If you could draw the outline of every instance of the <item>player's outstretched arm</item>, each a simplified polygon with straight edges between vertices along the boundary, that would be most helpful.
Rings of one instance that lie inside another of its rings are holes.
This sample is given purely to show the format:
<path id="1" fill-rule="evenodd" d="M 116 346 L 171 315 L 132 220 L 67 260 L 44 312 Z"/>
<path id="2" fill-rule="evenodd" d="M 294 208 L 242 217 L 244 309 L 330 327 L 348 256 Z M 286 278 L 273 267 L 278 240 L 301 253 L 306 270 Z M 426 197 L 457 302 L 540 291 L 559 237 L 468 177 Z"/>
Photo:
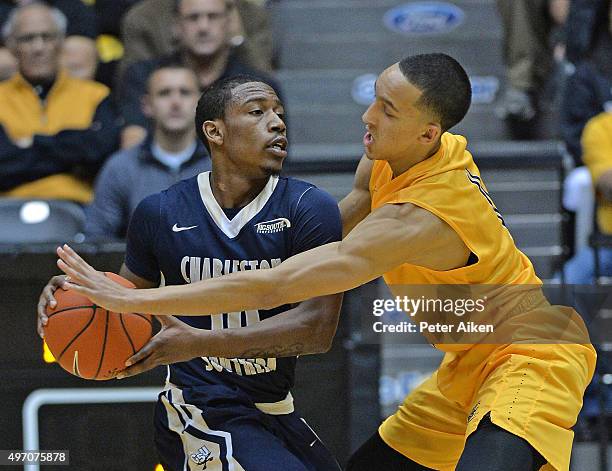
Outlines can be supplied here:
<path id="1" fill-rule="evenodd" d="M 366 155 L 363 155 L 356 171 L 353 187 L 350 193 L 340 201 L 339 205 L 342 221 L 343 231 L 343 238 L 347 236 L 350 231 L 370 213 L 371 209 L 371 198 L 369 188 L 369 184 L 373 163 Z"/>
<path id="2" fill-rule="evenodd" d="M 144 312 L 161 315 L 194 315 L 213 314 L 251 309 L 265 309 L 317 297 L 346 291 L 374 279 L 400 264 L 409 263 L 437 270 L 448 270 L 464 266 L 469 256 L 469 250 L 451 227 L 430 212 L 411 204 L 387 205 L 371 213 L 342 241 L 327 244 L 293 256 L 273 269 L 239 272 L 220 277 L 186 285 L 143 290 L 130 290 L 122 288 L 92 268 L 67 246 L 58 249 L 58 265 L 77 285 L 70 283 L 70 287 L 87 296 L 94 302 L 108 309 L 123 312 Z"/>

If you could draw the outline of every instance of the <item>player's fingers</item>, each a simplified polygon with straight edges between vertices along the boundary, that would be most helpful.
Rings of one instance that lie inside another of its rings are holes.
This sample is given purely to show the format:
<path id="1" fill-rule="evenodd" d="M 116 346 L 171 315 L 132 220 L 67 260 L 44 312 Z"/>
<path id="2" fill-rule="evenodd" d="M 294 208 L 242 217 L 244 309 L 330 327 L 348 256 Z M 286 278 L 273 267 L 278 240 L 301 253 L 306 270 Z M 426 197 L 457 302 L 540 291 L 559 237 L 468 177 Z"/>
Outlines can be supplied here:
<path id="1" fill-rule="evenodd" d="M 58 247 L 56 251 L 58 256 L 66 265 L 84 275 L 88 274 L 88 265 L 84 263 L 84 261 L 78 259 L 68 252 L 62 247 Z"/>
<path id="2" fill-rule="evenodd" d="M 95 272 L 95 269 L 90 265 L 76 252 L 68 245 L 64 244 L 63 246 L 58 248 L 65 256 L 68 263 L 73 267 L 78 269 L 84 273 L 91 272 Z"/>
<path id="3" fill-rule="evenodd" d="M 73 291 L 81 294 L 93 300 L 93 290 L 84 286 L 83 286 L 69 282 L 68 282 L 64 284 L 67 288 Z"/>
<path id="4" fill-rule="evenodd" d="M 73 281 L 80 284 L 85 285 L 89 285 L 90 281 L 88 277 L 82 274 L 70 266 L 62 259 L 58 259 L 57 264 L 58 268 L 64 272 L 70 278 L 70 282 L 64 281 L 63 286 L 69 285 Z"/>
<path id="5" fill-rule="evenodd" d="M 166 329 L 167 328 L 171 325 L 173 324 L 174 317 L 172 316 L 160 315 L 156 315 L 155 317 L 159 322 L 161 325 L 162 330 Z"/>
<path id="6" fill-rule="evenodd" d="M 144 360 L 129 367 L 122 371 L 116 378 L 118 379 L 122 379 L 136 375 L 142 373 L 158 366 L 159 364 L 157 357 L 153 355 L 151 355 Z"/>
<path id="7" fill-rule="evenodd" d="M 39 336 L 44 339 L 44 331 L 42 321 L 40 315 L 37 320 L 37 331 Z"/>
<path id="8" fill-rule="evenodd" d="M 157 342 L 153 339 L 126 361 L 125 365 L 129 367 L 130 366 L 135 364 L 143 360 L 152 354 L 155 348 L 155 343 Z"/>
<path id="9" fill-rule="evenodd" d="M 37 318 L 37 322 L 40 327 L 45 326 L 47 325 L 48 321 L 48 317 L 46 314 L 46 305 L 43 303 L 39 303 L 38 306 Z"/>
<path id="10" fill-rule="evenodd" d="M 48 305 L 52 308 L 56 307 L 57 302 L 54 296 L 54 287 L 50 285 L 47 285 L 43 290 L 41 297 L 41 301 L 43 304 L 43 309 Z"/>

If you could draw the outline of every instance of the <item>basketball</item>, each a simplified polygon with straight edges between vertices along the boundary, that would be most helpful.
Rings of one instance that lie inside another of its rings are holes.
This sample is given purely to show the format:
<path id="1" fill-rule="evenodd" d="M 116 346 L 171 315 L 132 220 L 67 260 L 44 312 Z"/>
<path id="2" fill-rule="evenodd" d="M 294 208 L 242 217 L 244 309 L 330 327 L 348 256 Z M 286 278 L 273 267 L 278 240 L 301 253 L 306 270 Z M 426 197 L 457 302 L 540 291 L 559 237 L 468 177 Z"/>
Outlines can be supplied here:
<path id="1" fill-rule="evenodd" d="M 48 323 L 44 330 L 47 345 L 61 367 L 73 375 L 86 379 L 97 380 L 106 380 L 114 378 L 121 370 L 125 369 L 125 361 L 143 347 L 152 336 L 152 320 L 150 315 L 134 313 L 118 313 L 106 310 L 92 303 L 87 297 L 70 290 L 57 289 L 54 294 L 58 305 L 53 309 L 47 306 Z M 126 287 L 135 288 L 132 283 L 117 274 L 106 272 L 107 276 Z"/>

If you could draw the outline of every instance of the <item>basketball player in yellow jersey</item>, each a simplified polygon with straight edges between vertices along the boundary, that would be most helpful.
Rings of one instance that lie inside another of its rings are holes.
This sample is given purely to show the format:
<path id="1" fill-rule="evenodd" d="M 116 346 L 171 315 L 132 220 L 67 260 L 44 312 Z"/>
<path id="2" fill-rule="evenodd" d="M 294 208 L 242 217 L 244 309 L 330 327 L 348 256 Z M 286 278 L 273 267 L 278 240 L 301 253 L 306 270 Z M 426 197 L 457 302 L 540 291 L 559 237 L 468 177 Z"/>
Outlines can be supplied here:
<path id="1" fill-rule="evenodd" d="M 115 311 L 149 312 L 161 315 L 202 315 L 269 307 L 348 290 L 382 275 L 393 291 L 405 285 L 541 285 L 530 262 L 516 247 L 489 196 L 463 138 L 446 132 L 466 115 L 472 96 L 467 74 L 455 60 L 441 53 L 409 57 L 383 71 L 376 84 L 376 99 L 363 116 L 367 131 L 364 140 L 366 154 L 358 166 L 354 189 L 341 203 L 345 239 L 294 256 L 273 269 L 241 272 L 193 284 L 132 291 L 121 287 L 88 265 L 68 245 L 58 249 L 58 266 L 71 278 L 70 287 L 90 297 L 95 303 Z M 508 320 L 497 327 L 510 333 L 506 342 L 437 346 L 448 352 L 436 373 L 407 397 L 404 403 L 355 454 L 348 463 L 349 471 L 426 470 L 495 471 L 568 470 L 573 435 L 571 430 L 582 404 L 582 395 L 593 374 L 596 356 L 582 325 L 571 309 L 550 305 L 542 296 L 516 295 Z M 188 338 L 197 344 L 216 340 L 209 332 L 195 333 L 180 325 L 162 332 L 132 359 L 133 363 L 125 375 L 135 374 L 153 367 L 182 359 L 178 346 Z M 568 318 L 566 328 L 578 332 L 574 343 L 536 344 L 539 319 Z M 231 331 L 211 332 L 225 337 L 231 343 Z M 258 326 L 252 326 L 252 336 L 258 336 Z M 222 133 L 208 138 L 223 139 Z"/>

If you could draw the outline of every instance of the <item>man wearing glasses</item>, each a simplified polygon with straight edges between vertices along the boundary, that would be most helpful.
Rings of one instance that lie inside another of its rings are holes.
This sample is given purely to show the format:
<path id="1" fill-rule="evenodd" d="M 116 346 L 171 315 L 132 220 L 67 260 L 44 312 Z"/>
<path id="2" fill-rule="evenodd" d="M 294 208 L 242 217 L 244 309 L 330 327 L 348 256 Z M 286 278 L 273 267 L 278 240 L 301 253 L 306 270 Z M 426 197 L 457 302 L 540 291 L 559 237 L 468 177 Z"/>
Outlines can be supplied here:
<path id="1" fill-rule="evenodd" d="M 92 198 L 91 178 L 107 156 L 116 149 L 118 138 L 117 120 L 110 102 L 108 88 L 96 82 L 71 78 L 60 68 L 60 53 L 66 30 L 66 17 L 58 10 L 39 3 L 35 3 L 14 9 L 2 30 L 5 42 L 17 60 L 18 72 L 10 79 L 0 84 L 0 195 L 25 198 L 65 199 L 86 203 Z"/>

